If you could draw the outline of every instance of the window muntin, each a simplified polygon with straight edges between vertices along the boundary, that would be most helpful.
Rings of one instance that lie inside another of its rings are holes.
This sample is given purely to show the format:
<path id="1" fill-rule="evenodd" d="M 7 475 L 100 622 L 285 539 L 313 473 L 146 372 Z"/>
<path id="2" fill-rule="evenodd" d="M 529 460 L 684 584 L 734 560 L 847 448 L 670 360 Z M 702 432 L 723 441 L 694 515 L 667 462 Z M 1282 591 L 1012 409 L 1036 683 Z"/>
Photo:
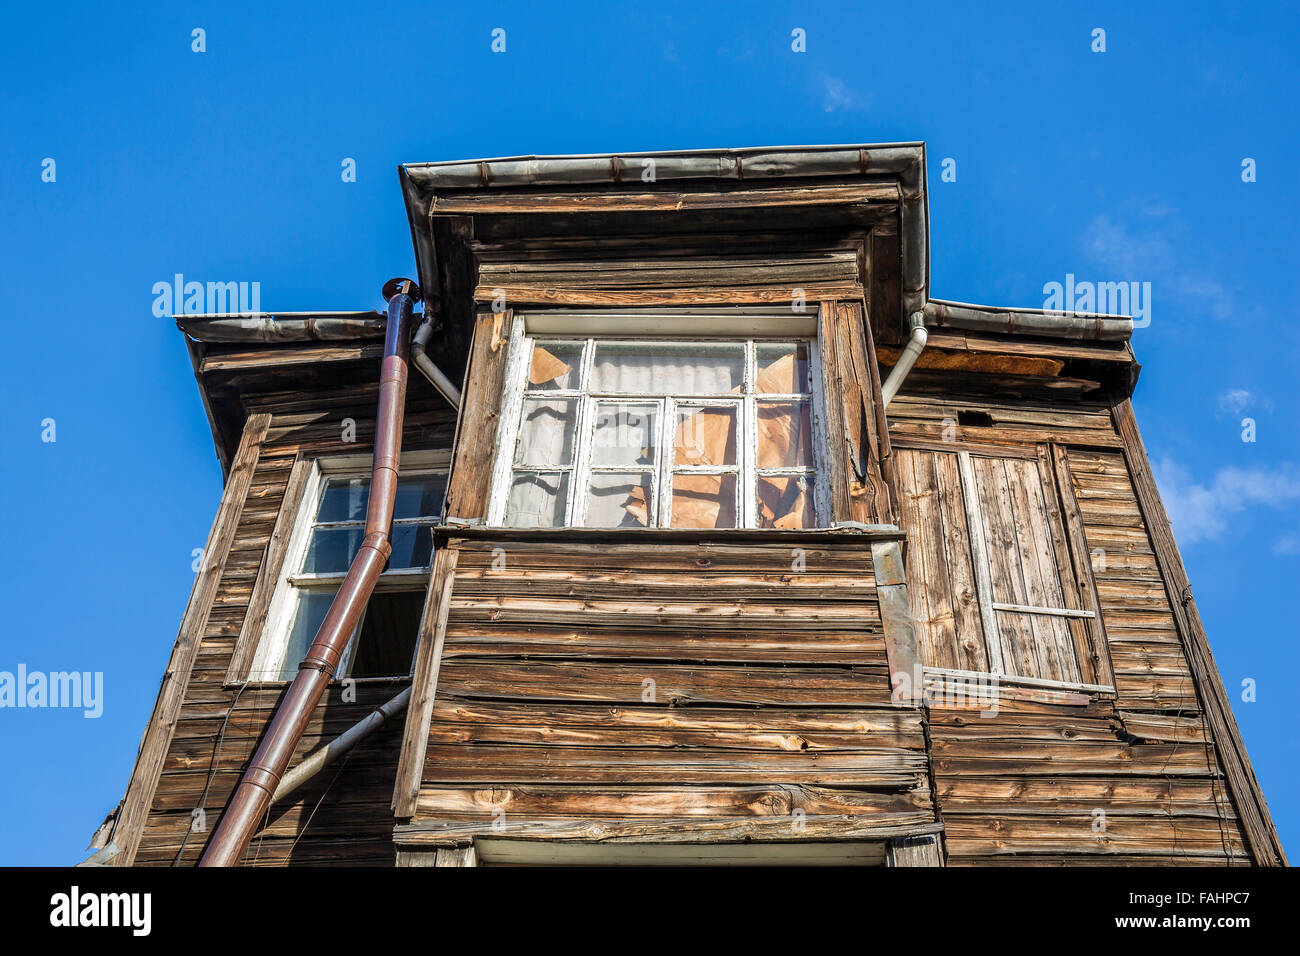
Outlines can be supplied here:
<path id="1" fill-rule="evenodd" d="M 319 461 L 301 508 L 267 623 L 249 674 L 253 681 L 292 681 L 363 539 L 370 483 L 369 471 L 339 471 L 329 459 Z M 446 484 L 444 472 L 410 469 L 399 478 L 391 534 L 392 554 L 340 663 L 337 676 L 371 677 L 408 675 L 418 622 L 411 626 L 413 601 L 423 606 L 424 586 L 431 560 L 432 530 L 441 514 Z M 396 671 L 382 675 L 372 671 L 393 666 Z"/>
<path id="2" fill-rule="evenodd" d="M 518 402 L 509 472 L 495 502 L 494 523 L 518 527 L 561 527 L 796 528 L 816 525 L 816 456 L 812 342 L 800 339 L 652 340 L 518 336 L 515 342 L 523 351 L 514 386 Z"/>

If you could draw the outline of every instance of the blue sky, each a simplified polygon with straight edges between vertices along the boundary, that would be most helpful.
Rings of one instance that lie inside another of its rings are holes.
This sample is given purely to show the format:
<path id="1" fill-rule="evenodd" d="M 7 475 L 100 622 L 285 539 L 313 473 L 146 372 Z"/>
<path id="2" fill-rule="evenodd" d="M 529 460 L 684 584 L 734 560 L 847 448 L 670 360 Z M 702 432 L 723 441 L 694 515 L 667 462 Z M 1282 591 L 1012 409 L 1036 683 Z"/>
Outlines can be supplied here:
<path id="1" fill-rule="evenodd" d="M 1044 283 L 1065 279 L 1152 282 L 1151 322 L 1132 339 L 1144 370 L 1134 401 L 1221 671 L 1283 841 L 1300 853 L 1300 796 L 1295 785 L 1296 581 L 1300 568 L 1300 405 L 1292 385 L 1300 351 L 1294 230 L 1300 215 L 1294 38 L 1300 30 L 1297 4 L 1009 4 L 997 10 L 966 3 L 907 5 L 731 3 L 394 4 L 317 2 L 292 11 L 273 4 L 133 5 L 131 10 L 26 3 L 8 11 L 0 51 L 0 280 L 5 326 L 0 424 L 0 500 L 4 500 L 0 669 L 103 671 L 104 715 L 94 720 L 70 710 L 0 710 L 0 863 L 63 864 L 81 859 L 92 830 L 122 795 L 192 581 L 192 550 L 203 546 L 222 483 L 181 336 L 171 322 L 152 315 L 152 286 L 178 272 L 205 280 L 259 281 L 264 310 L 376 308 L 386 278 L 413 273 L 413 258 L 395 173 L 397 163 L 509 155 L 850 142 L 927 141 L 931 168 L 932 294 L 945 299 L 1042 307 Z M 939 182 L 940 161 L 956 159 L 956 182 Z M 490 51 L 492 29 L 506 30 L 506 52 Z M 1257 182 L 1242 182 L 1242 159 L 1256 160 Z M 357 182 L 341 181 L 343 159 L 356 160 Z M 192 29 L 206 30 L 206 52 L 192 52 Z M 806 31 L 806 53 L 791 51 L 793 29 Z M 1106 30 L 1106 52 L 1092 52 L 1094 28 Z M 1255 420 L 1255 442 L 1243 442 L 1241 420 Z M 42 441 L 43 419 L 54 419 L 56 442 Z M 1255 701 L 1241 701 L 1242 681 L 1255 681 Z M 53 183 L 41 179 L 46 158 L 55 160 Z"/>

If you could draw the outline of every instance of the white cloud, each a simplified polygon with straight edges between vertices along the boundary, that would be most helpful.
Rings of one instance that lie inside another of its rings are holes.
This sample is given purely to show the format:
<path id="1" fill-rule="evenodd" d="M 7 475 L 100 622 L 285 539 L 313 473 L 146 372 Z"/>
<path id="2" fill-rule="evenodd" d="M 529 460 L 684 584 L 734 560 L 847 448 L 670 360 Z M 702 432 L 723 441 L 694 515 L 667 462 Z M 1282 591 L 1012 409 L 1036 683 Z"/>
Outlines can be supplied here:
<path id="1" fill-rule="evenodd" d="M 1286 534 L 1274 544 L 1273 549 L 1274 553 L 1281 555 L 1295 555 L 1300 554 L 1300 535 L 1294 534 Z"/>
<path id="2" fill-rule="evenodd" d="M 1186 263 L 1197 261 L 1185 246 L 1187 232 L 1173 207 L 1148 204 L 1138 208 L 1126 219 L 1106 214 L 1096 215 L 1084 230 L 1081 243 L 1085 257 L 1106 273 L 1100 281 L 1151 281 L 1153 298 L 1205 310 L 1216 319 L 1225 320 L 1242 314 L 1241 305 L 1217 277 L 1188 270 Z"/>
<path id="3" fill-rule="evenodd" d="M 818 75 L 818 82 L 822 98 L 822 105 L 825 112 L 861 109 L 868 107 L 874 98 L 871 94 L 851 88 L 841 80 L 824 73 Z"/>
<path id="4" fill-rule="evenodd" d="M 1250 404 L 1254 397 L 1250 390 L 1235 388 L 1222 391 L 1218 397 L 1218 406 L 1221 413 L 1235 415 L 1242 413 Z"/>
<path id="5" fill-rule="evenodd" d="M 1208 484 L 1193 481 L 1187 470 L 1169 458 L 1163 458 L 1155 464 L 1154 470 L 1161 495 L 1180 543 L 1186 545 L 1197 541 L 1218 539 L 1228 530 L 1231 518 L 1252 506 L 1281 507 L 1300 500 L 1300 474 L 1291 468 L 1268 469 L 1227 467 L 1219 469 Z"/>

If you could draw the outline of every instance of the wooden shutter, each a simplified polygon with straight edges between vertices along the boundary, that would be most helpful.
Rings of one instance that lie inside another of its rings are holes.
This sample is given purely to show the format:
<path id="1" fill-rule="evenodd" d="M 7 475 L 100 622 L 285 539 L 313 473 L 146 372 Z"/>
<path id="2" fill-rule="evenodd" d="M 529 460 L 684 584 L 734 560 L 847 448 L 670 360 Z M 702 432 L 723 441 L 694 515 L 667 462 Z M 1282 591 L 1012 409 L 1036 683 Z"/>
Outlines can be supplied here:
<path id="1" fill-rule="evenodd" d="M 1094 612 L 1080 608 L 1079 593 L 1045 451 L 1009 449 L 1005 455 L 963 450 L 949 451 L 895 448 L 903 514 L 912 541 L 907 564 L 920 586 L 910 590 L 922 662 L 928 667 L 985 672 L 1049 683 L 1090 684 L 1094 679 L 1087 625 Z"/>
<path id="2" fill-rule="evenodd" d="M 952 453 L 895 448 L 894 455 L 903 524 L 911 538 L 906 561 L 911 587 L 909 589 L 921 659 L 925 666 L 984 672 L 991 671 L 983 633 L 957 455 Z"/>

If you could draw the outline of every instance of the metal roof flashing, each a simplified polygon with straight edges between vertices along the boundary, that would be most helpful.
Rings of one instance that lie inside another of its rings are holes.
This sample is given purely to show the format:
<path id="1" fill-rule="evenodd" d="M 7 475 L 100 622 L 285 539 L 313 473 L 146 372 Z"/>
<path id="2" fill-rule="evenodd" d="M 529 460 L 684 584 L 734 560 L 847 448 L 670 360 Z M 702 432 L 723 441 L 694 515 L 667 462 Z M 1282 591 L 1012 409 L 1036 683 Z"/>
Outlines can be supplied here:
<path id="1" fill-rule="evenodd" d="M 773 180 L 825 176 L 893 177 L 901 190 L 902 282 L 901 324 L 905 327 L 913 313 L 922 312 L 927 326 L 1064 338 L 1126 341 L 1133 331 L 1130 317 L 984 306 L 930 299 L 929 223 L 925 143 L 905 143 L 790 146 L 511 157 L 404 164 L 398 168 L 427 308 L 436 308 L 437 273 L 429 224 L 434 197 L 441 191 L 521 187 L 549 187 L 616 184 L 637 181 L 652 162 L 655 182 L 717 180 L 768 183 Z"/>

